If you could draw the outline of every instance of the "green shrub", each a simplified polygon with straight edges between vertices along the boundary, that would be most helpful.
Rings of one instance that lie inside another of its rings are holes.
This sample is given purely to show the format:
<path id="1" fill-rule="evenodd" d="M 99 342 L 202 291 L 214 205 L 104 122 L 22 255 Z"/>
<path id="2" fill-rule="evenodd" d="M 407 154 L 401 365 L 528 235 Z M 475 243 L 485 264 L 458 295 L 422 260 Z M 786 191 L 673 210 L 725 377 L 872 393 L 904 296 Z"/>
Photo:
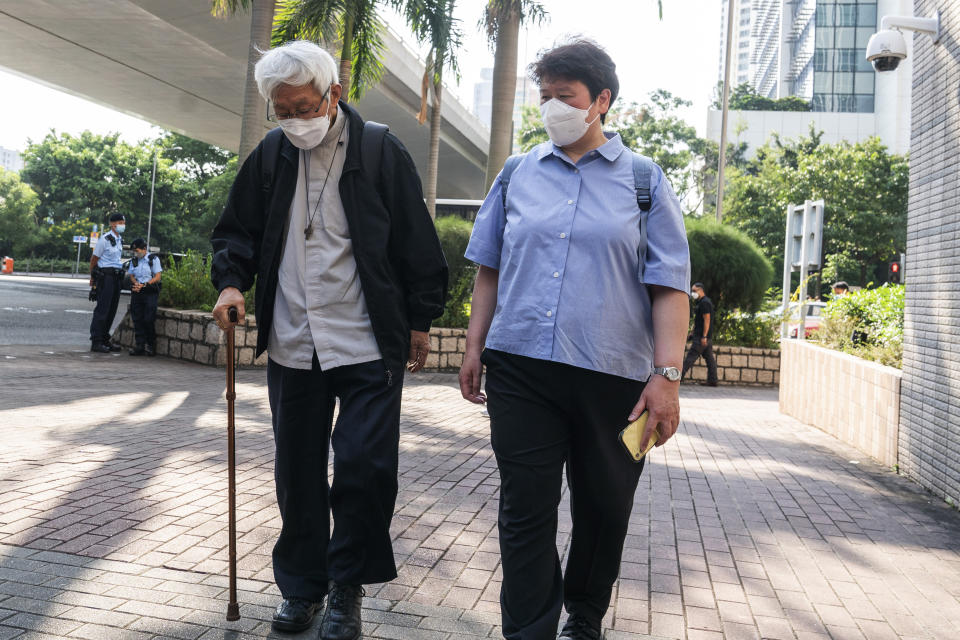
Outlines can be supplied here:
<path id="1" fill-rule="evenodd" d="M 77 261 L 73 259 L 38 257 L 28 257 L 26 258 L 16 259 L 14 264 L 17 271 L 37 273 L 73 273 L 77 267 Z M 85 259 L 81 258 L 79 266 L 79 273 L 84 274 L 89 273 L 89 259 Z"/>
<path id="2" fill-rule="evenodd" d="M 441 216 L 436 219 L 436 230 L 449 267 L 449 283 L 448 296 L 443 315 L 433 323 L 435 326 L 451 328 L 466 328 L 468 324 L 470 304 L 477 267 L 463 256 L 469 241 L 473 226 L 471 222 L 455 216 Z"/>
<path id="3" fill-rule="evenodd" d="M 159 306 L 181 309 L 211 311 L 216 303 L 219 294 L 213 286 L 210 277 L 210 266 L 211 254 L 189 251 L 178 259 L 170 258 L 166 261 L 162 278 L 162 287 L 159 299 Z M 253 314 L 255 286 L 244 294 L 246 313 Z"/>
<path id="4" fill-rule="evenodd" d="M 745 312 L 753 312 L 760 308 L 773 275 L 772 266 L 753 240 L 744 233 L 728 225 L 718 224 L 710 218 L 686 218 L 686 225 L 692 268 L 692 282 L 702 282 L 707 295 L 713 301 L 718 317 L 718 330 L 725 315 L 735 309 Z"/>
<path id="5" fill-rule="evenodd" d="M 720 344 L 769 349 L 779 347 L 778 342 L 780 327 L 779 318 L 767 315 L 747 314 L 735 312 L 727 315 L 718 325 L 714 337 L 714 342 Z"/>
<path id="6" fill-rule="evenodd" d="M 844 296 L 834 297 L 823 310 L 820 330 L 816 334 L 816 340 L 825 346 L 889 366 L 900 367 L 902 362 L 904 315 L 904 286 L 886 284 L 878 288 L 861 290 Z"/>

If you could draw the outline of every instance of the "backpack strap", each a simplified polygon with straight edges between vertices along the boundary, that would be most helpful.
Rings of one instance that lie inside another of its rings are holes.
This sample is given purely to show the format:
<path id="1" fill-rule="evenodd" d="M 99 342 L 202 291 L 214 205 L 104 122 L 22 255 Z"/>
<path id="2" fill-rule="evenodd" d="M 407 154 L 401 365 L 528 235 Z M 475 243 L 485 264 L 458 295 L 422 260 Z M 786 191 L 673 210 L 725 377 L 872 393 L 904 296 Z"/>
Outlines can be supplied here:
<path id="1" fill-rule="evenodd" d="M 389 128 L 383 124 L 372 121 L 364 121 L 361 139 L 361 159 L 363 170 L 373 183 L 379 194 L 380 191 L 380 167 L 383 150 L 383 144 L 385 136 Z"/>
<path id="2" fill-rule="evenodd" d="M 283 133 L 281 127 L 277 127 L 266 134 L 261 144 L 261 157 L 262 189 L 264 193 L 269 193 L 272 188 L 273 184 L 274 173 L 278 162 Z"/>
<path id="3" fill-rule="evenodd" d="M 641 211 L 646 212 L 650 210 L 652 202 L 650 190 L 650 184 L 653 165 L 649 159 L 641 155 L 633 152 L 633 171 L 637 204 Z"/>
<path id="4" fill-rule="evenodd" d="M 516 154 L 508 157 L 505 162 L 502 170 L 500 176 L 503 209 L 506 210 L 507 195 L 507 191 L 511 175 L 524 158 L 526 154 Z"/>
<path id="5" fill-rule="evenodd" d="M 154 261 L 158 259 L 157 255 L 152 253 L 148 255 L 148 260 L 152 271 L 155 268 Z"/>

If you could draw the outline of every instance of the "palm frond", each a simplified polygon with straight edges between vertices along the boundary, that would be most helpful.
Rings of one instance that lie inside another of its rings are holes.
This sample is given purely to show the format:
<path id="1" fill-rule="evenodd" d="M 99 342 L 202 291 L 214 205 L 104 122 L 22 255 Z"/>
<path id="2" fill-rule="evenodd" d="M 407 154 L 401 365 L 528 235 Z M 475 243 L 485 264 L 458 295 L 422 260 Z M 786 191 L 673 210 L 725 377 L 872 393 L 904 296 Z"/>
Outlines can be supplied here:
<path id="1" fill-rule="evenodd" d="M 519 12 L 519 24 L 539 26 L 545 22 L 549 21 L 549 15 L 542 3 L 536 0 L 488 0 L 482 16 L 477 25 L 486 32 L 490 46 L 494 48 L 502 19 L 510 12 L 515 11 Z"/>
<path id="2" fill-rule="evenodd" d="M 279 0 L 271 45 L 277 46 L 286 42 L 299 39 L 328 43 L 336 42 L 339 38 L 340 19 L 345 9 L 345 0 Z"/>
<path id="3" fill-rule="evenodd" d="M 349 92 L 349 99 L 358 100 L 365 90 L 379 83 L 385 70 L 382 61 L 386 49 L 382 35 L 385 27 L 376 13 L 376 1 L 352 2 L 354 33 L 352 43 L 352 77 Z"/>
<path id="4" fill-rule="evenodd" d="M 211 14 L 218 18 L 226 18 L 242 10 L 247 10 L 250 6 L 253 0 L 211 0 Z"/>

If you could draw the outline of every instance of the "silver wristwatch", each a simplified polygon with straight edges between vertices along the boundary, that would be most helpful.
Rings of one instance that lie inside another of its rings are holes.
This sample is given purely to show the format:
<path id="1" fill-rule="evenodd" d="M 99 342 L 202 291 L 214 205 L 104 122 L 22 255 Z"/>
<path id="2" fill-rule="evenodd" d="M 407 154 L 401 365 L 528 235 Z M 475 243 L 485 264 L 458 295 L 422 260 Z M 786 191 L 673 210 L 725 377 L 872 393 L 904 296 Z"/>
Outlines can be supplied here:
<path id="1" fill-rule="evenodd" d="M 681 377 L 681 371 L 675 367 L 656 367 L 652 370 L 654 374 L 658 374 L 663 376 L 672 382 L 679 381 Z"/>

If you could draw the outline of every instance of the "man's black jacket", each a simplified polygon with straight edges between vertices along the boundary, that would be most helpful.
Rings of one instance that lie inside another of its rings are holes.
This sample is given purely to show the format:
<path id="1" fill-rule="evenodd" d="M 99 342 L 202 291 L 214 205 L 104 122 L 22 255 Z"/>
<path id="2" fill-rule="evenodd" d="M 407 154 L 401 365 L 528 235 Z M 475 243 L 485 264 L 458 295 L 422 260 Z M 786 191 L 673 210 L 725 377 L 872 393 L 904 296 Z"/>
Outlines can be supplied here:
<path id="1" fill-rule="evenodd" d="M 384 137 L 378 185 L 363 170 L 360 154 L 363 123 L 357 112 L 342 102 L 337 106 L 349 116 L 349 139 L 339 189 L 350 233 L 355 260 L 373 331 L 385 364 L 391 371 L 402 367 L 409 352 L 409 330 L 428 331 L 432 320 L 442 315 L 446 292 L 448 270 L 435 229 L 424 203 L 420 180 L 411 157 L 397 138 L 389 133 Z M 246 159 L 234 182 L 224 211 L 211 236 L 214 253 L 211 271 L 212 282 L 218 291 L 230 286 L 246 291 L 252 286 L 256 275 L 255 313 L 258 326 L 257 356 L 267 347 L 291 200 L 296 187 L 300 153 L 279 130 L 272 131 Z M 263 167 L 264 145 L 270 136 L 280 136 L 281 145 L 276 168 Z"/>

